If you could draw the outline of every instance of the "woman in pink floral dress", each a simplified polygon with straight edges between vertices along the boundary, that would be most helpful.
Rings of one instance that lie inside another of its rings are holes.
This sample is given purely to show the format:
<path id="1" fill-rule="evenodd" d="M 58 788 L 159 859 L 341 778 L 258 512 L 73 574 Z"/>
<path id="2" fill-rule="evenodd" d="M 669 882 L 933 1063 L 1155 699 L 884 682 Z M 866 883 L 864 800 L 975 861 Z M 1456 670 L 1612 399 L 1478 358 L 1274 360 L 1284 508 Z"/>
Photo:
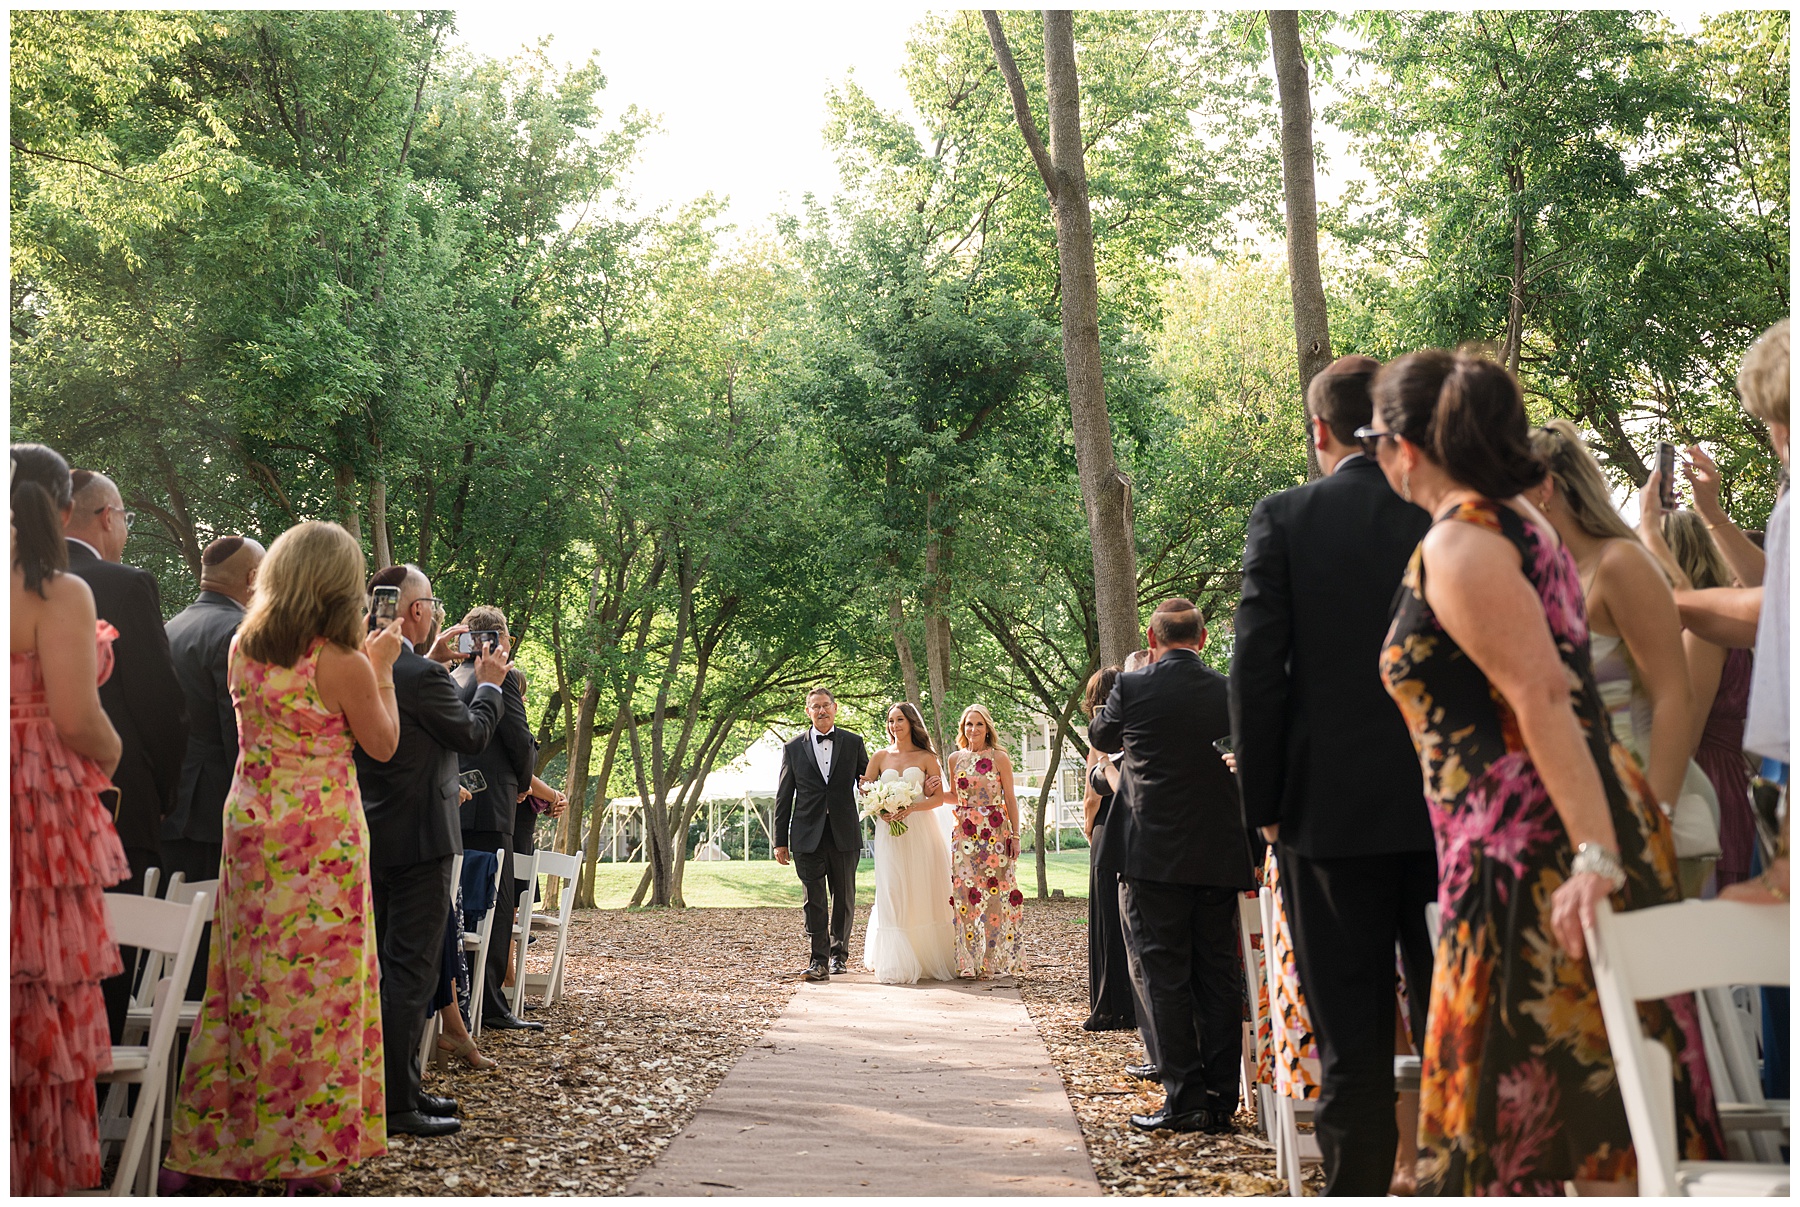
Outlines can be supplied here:
<path id="1" fill-rule="evenodd" d="M 260 572 L 256 595 L 231 648 L 228 677 L 238 716 L 241 754 L 224 815 L 224 857 L 204 1005 L 184 1070 L 162 1187 L 177 1191 L 194 1175 L 243 1183 L 282 1177 L 291 1189 L 337 1190 L 337 1173 L 387 1150 L 376 944 L 370 902 L 367 834 L 352 758 L 354 742 L 381 760 L 392 756 L 399 736 L 391 667 L 401 648 L 396 625 L 364 639 L 363 554 L 354 537 L 336 525 L 309 521 L 276 539 Z"/>
<path id="2" fill-rule="evenodd" d="M 97 685 L 111 674 L 114 628 L 98 620 L 87 583 L 67 573 L 62 527 L 71 508 L 71 476 L 62 456 L 41 444 L 12 447 L 11 683 L 10 826 L 11 856 L 11 1188 L 13 1195 L 53 1195 L 96 1186 L 102 1181 L 94 1077 L 111 1067 L 111 1049 L 99 980 L 122 970 L 118 950 L 110 937 L 102 891 L 130 874 L 116 831 L 100 796 L 120 758 L 120 739 L 98 702 Z"/>
<path id="3" fill-rule="evenodd" d="M 951 755 L 948 771 L 957 791 L 951 831 L 952 903 L 956 911 L 956 953 L 959 976 L 978 978 L 1007 975 L 1024 969 L 1020 951 L 1024 898 L 1015 881 L 1019 848 L 1019 818 L 1010 759 L 999 746 L 991 715 L 981 705 L 972 705 L 961 714 L 957 751 Z"/>

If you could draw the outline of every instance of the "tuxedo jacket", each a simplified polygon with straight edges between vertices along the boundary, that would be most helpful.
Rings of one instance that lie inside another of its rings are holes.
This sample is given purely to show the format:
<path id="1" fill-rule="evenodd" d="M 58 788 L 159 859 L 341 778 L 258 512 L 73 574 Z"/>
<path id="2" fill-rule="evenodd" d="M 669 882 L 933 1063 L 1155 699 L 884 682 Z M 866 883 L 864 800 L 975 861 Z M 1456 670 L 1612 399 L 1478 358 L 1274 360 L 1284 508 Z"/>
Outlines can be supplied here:
<path id="1" fill-rule="evenodd" d="M 1234 781 L 1212 743 L 1230 732 L 1227 679 L 1206 666 L 1193 650 L 1168 650 L 1147 668 L 1119 675 L 1104 706 L 1089 723 L 1090 742 L 1106 754 L 1123 750 L 1120 785 L 1107 818 L 1105 844 L 1116 851 L 1116 868 L 1129 878 L 1247 890 L 1255 886 L 1243 818 Z"/>
<path id="2" fill-rule="evenodd" d="M 163 822 L 162 838 L 221 844 L 223 807 L 233 779 L 239 750 L 236 714 L 228 685 L 229 647 L 245 612 L 230 596 L 203 590 L 195 601 L 169 621 L 165 627 L 174 668 L 186 702 L 189 729 L 174 810 Z"/>
<path id="3" fill-rule="evenodd" d="M 175 809 L 188 737 L 186 701 L 172 662 L 155 577 L 146 571 L 101 559 L 81 543 L 68 541 L 69 571 L 86 581 L 92 592 L 98 616 L 117 629 L 113 673 L 99 689 L 100 703 L 122 740 L 122 757 L 112 779 L 120 794 L 115 825 L 124 847 L 159 852 L 163 819 Z"/>
<path id="4" fill-rule="evenodd" d="M 357 777 L 369 830 L 371 866 L 393 867 L 446 857 L 462 851 L 458 804 L 458 755 L 478 753 L 487 746 L 501 717 L 502 698 L 494 692 L 479 692 L 465 705 L 447 668 L 410 650 L 403 650 L 393 669 L 400 724 L 398 748 L 386 763 L 374 761 L 358 746 L 355 755 Z"/>
<path id="5" fill-rule="evenodd" d="M 1394 495 L 1376 462 L 1360 455 L 1341 464 L 1336 473 L 1261 500 L 1249 520 L 1231 676 L 1234 746 L 1247 820 L 1257 826 L 1280 823 L 1282 843 L 1304 856 L 1322 858 L 1431 850 L 1434 846 L 1418 757 L 1400 713 L 1381 681 L 1379 666 L 1394 599 L 1407 563 L 1431 524 L 1426 512 Z"/>
<path id="6" fill-rule="evenodd" d="M 869 760 L 862 737 L 838 726 L 833 729 L 834 749 L 829 783 L 821 776 L 812 746 L 813 727 L 809 726 L 785 746 L 776 795 L 775 846 L 806 854 L 822 848 L 829 830 L 830 844 L 840 851 L 861 850 L 862 830 L 855 800 L 855 783 L 866 772 Z"/>
<path id="7" fill-rule="evenodd" d="M 510 670 L 501 685 L 502 711 L 493 736 L 480 752 L 459 756 L 459 771 L 479 770 L 488 787 L 459 808 L 460 828 L 464 831 L 484 831 L 511 834 L 514 828 L 515 806 L 519 792 L 531 782 L 533 746 L 519 672 Z M 461 701 L 471 705 L 478 685 L 472 661 L 452 672 Z"/>

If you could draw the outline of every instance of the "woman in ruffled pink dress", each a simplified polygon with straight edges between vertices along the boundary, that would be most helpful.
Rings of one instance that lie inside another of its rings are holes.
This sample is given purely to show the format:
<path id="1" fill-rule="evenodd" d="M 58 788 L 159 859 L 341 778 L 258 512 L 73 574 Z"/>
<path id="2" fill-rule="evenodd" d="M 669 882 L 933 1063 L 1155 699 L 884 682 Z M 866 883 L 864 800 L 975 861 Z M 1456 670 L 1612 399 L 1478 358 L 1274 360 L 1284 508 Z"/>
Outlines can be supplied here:
<path id="1" fill-rule="evenodd" d="M 11 685 L 11 1187 L 13 1195 L 54 1195 L 96 1186 L 102 1181 L 94 1077 L 111 1068 L 111 1046 L 99 981 L 122 970 L 117 948 L 110 937 L 102 893 L 130 872 L 103 798 L 121 754 L 120 739 L 101 707 L 96 689 L 112 669 L 111 643 L 117 631 L 98 621 L 92 595 L 84 581 L 67 573 L 62 527 L 71 508 L 70 472 L 64 458 L 46 446 L 12 446 Z"/>

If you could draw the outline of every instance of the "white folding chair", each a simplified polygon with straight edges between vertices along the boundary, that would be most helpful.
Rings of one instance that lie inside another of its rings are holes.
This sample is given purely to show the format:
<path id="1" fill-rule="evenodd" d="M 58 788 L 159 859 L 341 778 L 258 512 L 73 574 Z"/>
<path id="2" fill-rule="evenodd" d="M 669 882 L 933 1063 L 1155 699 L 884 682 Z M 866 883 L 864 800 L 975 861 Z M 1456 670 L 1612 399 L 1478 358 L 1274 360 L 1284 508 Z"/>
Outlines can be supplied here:
<path id="1" fill-rule="evenodd" d="M 1789 1128 L 1789 1101 L 1765 1099 L 1752 1038 L 1745 1029 L 1750 1017 L 1736 1008 L 1731 989 L 1715 986 L 1698 991 L 1696 1000 L 1719 1116 L 1731 1155 L 1740 1159 L 1779 1163 Z"/>
<path id="2" fill-rule="evenodd" d="M 1288 1182 L 1290 1196 L 1302 1197 L 1304 1193 L 1302 1178 L 1303 1166 L 1320 1164 L 1323 1159 L 1316 1138 L 1311 1132 L 1301 1134 L 1297 1128 L 1302 1116 L 1310 1120 L 1314 1105 L 1312 1100 L 1292 1098 L 1273 1091 L 1270 1096 L 1273 1104 L 1270 1138 L 1275 1147 L 1277 1174 Z M 1267 944 L 1276 929 L 1276 907 L 1272 890 L 1266 887 L 1259 894 L 1262 930 Z M 1270 949 L 1265 948 L 1264 966 L 1271 1013 L 1275 1010 L 1279 994 L 1276 966 Z"/>
<path id="3" fill-rule="evenodd" d="M 1266 1137 L 1272 1136 L 1272 1089 L 1260 1082 L 1260 1055 L 1258 1044 L 1263 1018 L 1260 988 L 1266 983 L 1263 967 L 1264 951 L 1258 949 L 1253 940 L 1263 935 L 1260 897 L 1252 894 L 1239 894 L 1239 923 L 1240 941 L 1244 956 L 1244 980 L 1251 1019 L 1246 1025 L 1243 1062 L 1244 1101 L 1255 1106 L 1258 1127 Z"/>
<path id="4" fill-rule="evenodd" d="M 109 926 L 115 942 L 172 957 L 165 966 L 166 973 L 156 985 L 147 1042 L 143 1045 L 115 1045 L 112 1049 L 112 1069 L 97 1076 L 97 1083 L 107 1086 L 107 1122 L 116 1126 L 101 1128 L 102 1143 L 122 1141 L 117 1168 L 107 1193 L 114 1196 L 155 1194 L 162 1125 L 168 1109 L 167 1074 L 178 1026 L 182 994 L 192 968 L 204 927 L 211 914 L 211 896 L 199 892 L 185 905 L 122 894 L 106 895 Z M 139 1086 L 137 1104 L 127 1112 L 129 1086 Z"/>
<path id="5" fill-rule="evenodd" d="M 499 903 L 497 883 L 501 868 L 497 859 L 484 899 L 491 897 L 492 903 L 478 924 L 476 932 L 463 932 L 463 950 L 470 956 L 471 979 L 470 1036 L 478 1035 L 481 1030 L 484 996 L 485 970 Z"/>
<path id="6" fill-rule="evenodd" d="M 1651 1196 L 1788 1196 L 1790 1171 L 1786 1165 L 1756 1162 L 1680 1160 L 1676 1134 L 1672 1060 L 1665 1046 L 1644 1037 L 1635 1003 L 1731 984 L 1789 985 L 1789 909 L 1719 900 L 1690 901 L 1615 914 L 1605 901 L 1597 907 L 1595 925 L 1586 932 L 1592 967 L 1637 1158 L 1640 1194 Z"/>
<path id="7" fill-rule="evenodd" d="M 156 987 L 167 969 L 170 957 L 159 953 L 146 953 L 137 989 L 129 1003 L 121 1039 L 130 1044 L 148 1033 L 152 1019 Z M 166 900 L 178 905 L 186 905 L 202 894 L 217 902 L 219 879 L 189 882 L 183 873 L 178 871 L 172 875 L 166 887 Z M 183 999 L 179 1003 L 179 1027 L 190 1030 L 197 1021 L 202 1003 L 200 999 L 186 999 L 187 983 L 178 987 Z"/>
<path id="8" fill-rule="evenodd" d="M 537 877 L 541 853 L 526 855 L 514 852 L 513 856 L 514 876 L 522 880 L 525 886 L 519 894 L 519 902 L 511 937 L 518 944 L 514 970 L 514 982 L 509 995 L 509 1005 L 515 1016 L 522 1016 L 526 981 L 525 963 L 535 905 L 537 900 Z"/>
<path id="9" fill-rule="evenodd" d="M 580 870 L 580 857 L 542 850 L 538 855 L 538 874 L 557 877 L 563 882 L 558 898 L 558 913 L 554 916 L 533 912 L 530 919 L 530 928 L 557 937 L 549 973 L 523 973 L 523 951 L 520 962 L 521 975 L 516 978 L 517 983 L 524 985 L 524 992 L 541 992 L 546 1006 L 558 1003 L 562 997 L 563 972 L 568 944 L 576 878 Z"/>

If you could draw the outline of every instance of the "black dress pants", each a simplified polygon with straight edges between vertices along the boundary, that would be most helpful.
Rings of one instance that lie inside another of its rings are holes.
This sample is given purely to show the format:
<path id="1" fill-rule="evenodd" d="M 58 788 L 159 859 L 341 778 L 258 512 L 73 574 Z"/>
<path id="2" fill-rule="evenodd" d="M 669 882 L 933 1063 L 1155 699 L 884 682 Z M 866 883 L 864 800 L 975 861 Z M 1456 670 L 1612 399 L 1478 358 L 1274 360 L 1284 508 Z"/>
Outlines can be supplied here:
<path id="1" fill-rule="evenodd" d="M 464 850 L 495 851 L 501 864 L 496 886 L 494 908 L 496 912 L 485 967 L 481 970 L 471 969 L 472 991 L 481 993 L 483 1019 L 490 1019 L 512 1012 L 505 995 L 504 983 L 509 961 L 510 937 L 516 921 L 518 893 L 523 887 L 512 878 L 511 834 L 495 831 L 463 831 Z"/>
<path id="2" fill-rule="evenodd" d="M 812 852 L 792 852 L 793 863 L 804 890 L 803 912 L 810 945 L 811 959 L 821 961 L 833 956 L 847 960 L 855 900 L 855 877 L 861 849 L 845 851 L 826 845 Z"/>
<path id="3" fill-rule="evenodd" d="M 1237 930 L 1237 890 L 1213 886 L 1181 884 L 1121 876 L 1121 903 L 1135 950 L 1133 979 L 1150 1015 L 1155 1048 L 1152 1057 L 1160 1070 L 1169 1111 L 1180 1114 L 1202 1109 L 1235 1113 L 1239 1089 L 1244 999 Z"/>
<path id="4" fill-rule="evenodd" d="M 1110 1018 L 1131 1024 L 1136 1018 L 1125 939 L 1119 904 L 1117 872 L 1100 866 L 1104 837 L 1104 825 L 1095 824 L 1092 835 L 1088 913 L 1088 948 L 1091 1015 L 1097 1018 Z"/>
<path id="5" fill-rule="evenodd" d="M 1393 1071 L 1396 943 L 1406 972 L 1411 1032 L 1421 1051 L 1431 984 L 1433 955 L 1425 920 L 1425 905 L 1437 895 L 1436 860 L 1433 851 L 1327 858 L 1304 857 L 1284 845 L 1278 848 L 1283 903 L 1294 938 L 1300 983 L 1320 1053 L 1322 1085 L 1313 1119 L 1326 1173 L 1326 1194 L 1380 1196 L 1388 1192 L 1398 1140 Z"/>
<path id="6" fill-rule="evenodd" d="M 451 873 L 453 858 L 448 855 L 416 863 L 371 869 L 372 895 L 380 963 L 380 997 L 383 1032 L 387 1111 L 390 1116 L 418 1109 L 421 1072 L 419 1049 L 429 1012 L 429 1005 L 437 989 L 443 949 L 444 927 L 452 897 Z"/>

